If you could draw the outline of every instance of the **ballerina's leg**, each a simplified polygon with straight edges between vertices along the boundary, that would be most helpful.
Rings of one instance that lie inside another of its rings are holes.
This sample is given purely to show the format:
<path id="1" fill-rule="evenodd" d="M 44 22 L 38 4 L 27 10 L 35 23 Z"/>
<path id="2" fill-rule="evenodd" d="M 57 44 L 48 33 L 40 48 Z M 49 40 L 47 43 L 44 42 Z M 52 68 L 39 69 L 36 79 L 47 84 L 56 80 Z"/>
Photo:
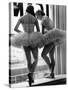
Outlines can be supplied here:
<path id="1" fill-rule="evenodd" d="M 32 52 L 34 59 L 33 65 L 32 63 L 31 66 L 31 73 L 28 74 L 29 80 L 29 84 L 31 87 L 32 83 L 34 83 L 34 76 L 33 78 L 34 73 L 38 60 L 38 48 L 36 47 L 34 48 L 30 47 L 30 49 Z"/>
<path id="2" fill-rule="evenodd" d="M 53 46 L 49 53 L 49 54 L 51 61 L 51 73 L 50 75 L 53 79 L 54 77 L 54 72 L 55 62 L 54 57 L 55 45 L 53 43 Z"/>
<path id="3" fill-rule="evenodd" d="M 33 61 L 31 72 L 34 73 L 38 60 L 38 48 L 36 47 L 34 48 L 32 48 L 32 52 L 34 59 L 34 63 Z"/>
<path id="4" fill-rule="evenodd" d="M 28 47 L 24 47 L 25 54 L 26 56 L 27 64 L 29 72 L 30 74 L 31 70 L 31 57 L 30 48 Z"/>
<path id="5" fill-rule="evenodd" d="M 41 55 L 42 57 L 49 67 L 49 69 L 51 69 L 51 65 L 49 57 L 47 55 L 50 51 L 53 46 L 51 43 L 49 44 L 44 46 L 44 48 Z"/>
<path id="6" fill-rule="evenodd" d="M 29 47 L 24 47 L 24 49 L 26 56 L 27 64 L 29 72 L 28 75 L 29 82 L 29 86 L 32 86 L 30 85 L 34 82 L 33 79 L 32 69 L 31 56 L 31 48 Z"/>

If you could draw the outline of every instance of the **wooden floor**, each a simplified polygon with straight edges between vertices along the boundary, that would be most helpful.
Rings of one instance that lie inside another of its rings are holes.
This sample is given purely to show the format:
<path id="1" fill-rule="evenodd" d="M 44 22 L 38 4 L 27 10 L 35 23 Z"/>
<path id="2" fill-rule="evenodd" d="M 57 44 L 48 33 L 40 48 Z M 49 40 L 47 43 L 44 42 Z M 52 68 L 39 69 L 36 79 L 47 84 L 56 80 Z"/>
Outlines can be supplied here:
<path id="1" fill-rule="evenodd" d="M 56 75 L 54 79 L 46 78 L 46 77 L 39 79 L 35 79 L 35 81 L 33 85 L 32 83 L 32 87 L 37 86 L 41 86 L 54 85 L 62 85 L 66 84 L 66 75 Z M 29 85 L 27 81 L 25 82 L 18 83 L 16 84 L 12 84 L 11 86 L 12 88 L 16 88 L 29 87 Z"/>

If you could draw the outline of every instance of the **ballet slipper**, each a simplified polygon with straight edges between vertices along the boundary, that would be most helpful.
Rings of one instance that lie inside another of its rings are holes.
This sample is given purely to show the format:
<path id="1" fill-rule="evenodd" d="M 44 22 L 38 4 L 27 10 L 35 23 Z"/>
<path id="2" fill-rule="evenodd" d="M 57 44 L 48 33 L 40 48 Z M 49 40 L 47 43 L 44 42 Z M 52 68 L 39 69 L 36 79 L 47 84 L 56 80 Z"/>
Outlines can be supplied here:
<path id="1" fill-rule="evenodd" d="M 51 78 L 55 78 L 54 73 L 51 73 L 50 76 Z"/>
<path id="2" fill-rule="evenodd" d="M 55 78 L 54 73 L 51 73 L 51 74 L 44 78 L 48 78 L 53 79 Z"/>
<path id="3" fill-rule="evenodd" d="M 32 73 L 29 73 L 28 76 L 29 82 L 29 86 L 33 85 L 31 84 L 34 83 L 34 80 L 32 76 Z"/>

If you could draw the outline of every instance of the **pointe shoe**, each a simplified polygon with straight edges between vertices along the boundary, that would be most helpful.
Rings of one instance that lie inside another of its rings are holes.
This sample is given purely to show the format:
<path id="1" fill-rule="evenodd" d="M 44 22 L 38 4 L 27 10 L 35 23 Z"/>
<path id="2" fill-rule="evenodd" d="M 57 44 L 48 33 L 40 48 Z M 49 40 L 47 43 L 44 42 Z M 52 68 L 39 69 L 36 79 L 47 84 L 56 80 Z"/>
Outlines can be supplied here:
<path id="1" fill-rule="evenodd" d="M 34 83 L 34 80 L 32 76 L 32 73 L 29 73 L 28 76 L 29 82 L 29 86 L 33 85 L 31 84 Z"/>
<path id="2" fill-rule="evenodd" d="M 50 76 L 51 78 L 55 78 L 54 73 L 51 73 Z"/>
<path id="3" fill-rule="evenodd" d="M 45 77 L 46 78 L 54 79 L 55 78 L 54 73 L 51 73 L 51 74 Z"/>

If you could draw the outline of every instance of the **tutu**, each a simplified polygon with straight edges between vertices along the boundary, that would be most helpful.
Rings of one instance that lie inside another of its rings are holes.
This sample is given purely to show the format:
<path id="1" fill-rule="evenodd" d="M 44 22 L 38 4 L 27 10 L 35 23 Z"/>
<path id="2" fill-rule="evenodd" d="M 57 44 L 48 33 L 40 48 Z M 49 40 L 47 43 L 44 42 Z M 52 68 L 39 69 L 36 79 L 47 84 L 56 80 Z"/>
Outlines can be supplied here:
<path id="1" fill-rule="evenodd" d="M 16 35 L 15 34 L 12 38 L 11 36 L 11 45 L 15 47 L 19 48 L 23 45 L 24 46 L 29 46 L 30 45 L 29 40 L 30 35 L 27 33 L 20 33 Z"/>
<path id="2" fill-rule="evenodd" d="M 18 48 L 21 48 L 21 46 L 24 46 L 29 47 L 27 46 L 37 47 L 38 44 L 41 45 L 42 48 L 43 35 L 41 33 L 37 32 L 30 33 L 24 32 L 26 33 L 20 33 L 16 35 L 14 35 L 11 39 L 11 45 Z"/>
<path id="3" fill-rule="evenodd" d="M 43 35 L 44 39 L 44 45 L 48 44 L 52 42 L 57 45 L 60 44 L 64 43 L 64 41 L 66 38 L 66 32 L 62 30 L 58 29 L 54 29 L 49 31 L 47 31 L 49 32 Z"/>
<path id="4" fill-rule="evenodd" d="M 36 33 L 34 33 L 35 36 L 35 34 L 38 35 L 38 37 L 36 37 L 36 40 L 34 38 L 35 42 L 32 43 L 33 44 L 33 46 L 36 46 L 40 48 L 50 43 L 54 43 L 55 45 L 59 45 L 65 42 L 66 39 L 66 32 L 62 30 L 59 29 L 54 29 L 47 32 L 47 33 L 44 34 L 41 34 L 36 32 Z M 38 34 L 39 34 L 39 35 Z"/>
<path id="5" fill-rule="evenodd" d="M 16 47 L 19 48 L 22 46 L 23 46 L 29 47 L 27 46 L 35 47 L 39 47 L 39 48 L 43 47 L 43 46 L 48 44 L 52 42 L 56 44 L 54 45 L 58 45 L 64 43 L 65 38 L 66 40 L 66 35 L 65 31 L 57 29 L 54 29 L 49 31 L 45 34 L 42 34 L 38 32 L 29 33 L 31 34 L 24 32 L 26 33 L 20 33 L 16 35 L 14 35 L 11 39 L 11 44 Z"/>

